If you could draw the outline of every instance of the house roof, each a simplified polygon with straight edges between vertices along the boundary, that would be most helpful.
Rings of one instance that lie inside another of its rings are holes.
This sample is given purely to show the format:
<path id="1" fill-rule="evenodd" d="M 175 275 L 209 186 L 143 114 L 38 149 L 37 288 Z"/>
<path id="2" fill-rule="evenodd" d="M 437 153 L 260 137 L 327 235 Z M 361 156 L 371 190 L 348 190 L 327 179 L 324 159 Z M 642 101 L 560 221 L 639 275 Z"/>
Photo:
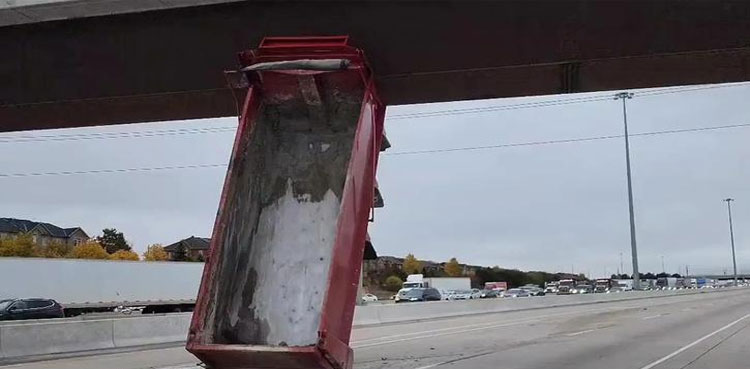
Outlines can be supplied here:
<path id="1" fill-rule="evenodd" d="M 168 252 L 175 252 L 180 244 L 184 244 L 186 250 L 208 250 L 210 246 L 210 238 L 206 238 L 191 236 L 191 237 L 181 240 L 169 245 L 165 246 L 164 250 Z M 365 243 L 364 260 L 368 260 L 377 259 L 377 254 L 373 246 L 368 233 Z"/>
<path id="2" fill-rule="evenodd" d="M 208 250 L 210 245 L 210 238 L 207 238 L 191 236 L 191 237 L 181 240 L 169 245 L 164 247 L 164 251 L 172 252 L 176 251 L 179 245 L 183 244 L 187 250 Z"/>
<path id="3" fill-rule="evenodd" d="M 87 238 L 88 236 L 80 227 L 66 228 L 62 228 L 49 223 L 39 222 L 22 219 L 10 218 L 0 218 L 0 232 L 11 233 L 15 233 L 30 232 L 36 230 L 54 237 L 66 238 L 79 229 Z"/>

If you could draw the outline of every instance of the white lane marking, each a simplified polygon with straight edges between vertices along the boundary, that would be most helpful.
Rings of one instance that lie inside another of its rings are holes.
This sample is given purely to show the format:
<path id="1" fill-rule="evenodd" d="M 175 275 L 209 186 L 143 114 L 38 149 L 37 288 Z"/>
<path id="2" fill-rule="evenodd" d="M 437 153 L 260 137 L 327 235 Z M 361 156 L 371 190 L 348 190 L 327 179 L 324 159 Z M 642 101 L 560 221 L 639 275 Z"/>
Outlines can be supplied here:
<path id="1" fill-rule="evenodd" d="M 450 334 L 457 334 L 500 327 L 517 325 L 526 323 L 535 322 L 543 319 L 568 315 L 572 315 L 581 314 L 581 311 L 572 311 L 570 312 L 542 315 L 511 323 L 498 325 L 494 324 L 485 326 L 486 323 L 481 323 L 456 327 L 431 330 L 380 337 L 350 342 L 351 348 L 363 348 L 413 340 L 418 339 L 442 336 Z M 610 311 L 625 311 L 640 306 L 640 302 L 634 306 L 627 305 L 623 306 L 602 308 L 587 310 L 586 313 Z M 466 330 L 467 327 L 478 327 Z M 432 335 L 429 333 L 439 333 Z M 662 304 L 656 304 L 657 307 Z M 631 302 L 627 300 L 623 302 Z"/>
<path id="2" fill-rule="evenodd" d="M 590 329 L 582 331 L 566 334 L 565 336 L 571 337 L 587 333 L 595 331 L 597 329 Z"/>
<path id="3" fill-rule="evenodd" d="M 666 356 L 651 363 L 639 369 L 650 369 L 678 355 L 688 349 L 713 336 L 731 327 L 745 319 L 750 317 L 750 314 L 746 314 L 740 318 L 718 329 L 675 351 Z"/>
<path id="4" fill-rule="evenodd" d="M 493 326 L 494 323 L 483 322 L 475 324 L 452 327 L 430 330 L 414 332 L 380 337 L 356 341 L 351 342 L 352 345 L 363 344 L 380 341 L 401 338 L 416 335 L 421 335 L 433 333 L 458 330 L 459 331 L 463 330 L 462 329 L 478 327 Z M 515 323 L 521 324 L 525 322 L 530 319 L 526 319 L 518 321 L 514 322 Z M 536 320 L 538 318 L 532 318 L 532 320 Z"/>
<path id="5" fill-rule="evenodd" d="M 658 314 L 656 315 L 644 317 L 643 316 L 642 320 L 648 320 L 660 317 L 664 315 L 665 314 Z"/>
<path id="6" fill-rule="evenodd" d="M 416 368 L 417 369 L 428 369 L 436 367 L 444 363 L 434 363 L 436 364 L 431 364 L 429 365 Z"/>
<path id="7" fill-rule="evenodd" d="M 533 320 L 519 321 L 518 322 L 497 324 L 469 329 L 457 330 L 446 332 L 431 334 L 391 340 L 371 343 L 366 344 L 356 345 L 352 344 L 352 348 L 356 349 L 388 344 L 395 343 L 412 340 L 442 336 L 459 333 L 464 333 L 488 329 L 494 328 L 505 327 L 527 323 L 534 322 L 539 322 L 538 318 Z"/>

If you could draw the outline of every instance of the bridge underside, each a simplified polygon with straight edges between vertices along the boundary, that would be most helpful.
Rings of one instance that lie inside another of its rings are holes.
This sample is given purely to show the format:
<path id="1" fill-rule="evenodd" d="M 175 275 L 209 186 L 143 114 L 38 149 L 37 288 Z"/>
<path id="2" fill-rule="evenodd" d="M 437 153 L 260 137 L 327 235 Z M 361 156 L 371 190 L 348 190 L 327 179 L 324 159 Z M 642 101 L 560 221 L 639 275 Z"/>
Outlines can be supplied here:
<path id="1" fill-rule="evenodd" d="M 750 80 L 750 2 L 635 2 L 631 1 L 479 2 L 462 1 L 454 3 L 398 2 L 342 3 L 252 1 L 29 24 L 0 28 L 0 131 L 12 131 L 237 115 L 236 97 L 245 93 L 228 89 L 222 71 L 236 67 L 235 53 L 256 46 L 264 36 L 350 35 L 354 45 L 365 50 L 379 81 L 379 88 L 388 105 L 622 89 Z"/>

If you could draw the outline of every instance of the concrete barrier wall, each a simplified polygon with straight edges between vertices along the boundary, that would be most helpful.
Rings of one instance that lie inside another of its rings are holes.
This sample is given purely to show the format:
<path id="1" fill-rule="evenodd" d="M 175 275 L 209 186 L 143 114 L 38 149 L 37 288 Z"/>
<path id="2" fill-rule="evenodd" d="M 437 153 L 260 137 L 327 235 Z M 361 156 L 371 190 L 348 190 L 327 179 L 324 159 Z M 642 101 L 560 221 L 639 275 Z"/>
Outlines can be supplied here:
<path id="1" fill-rule="evenodd" d="M 20 324 L 0 324 L 0 360 L 56 354 L 80 352 L 95 350 L 123 348 L 153 344 L 178 343 L 186 340 L 191 317 L 190 313 L 146 316 L 123 319 L 113 318 L 97 320 L 57 321 L 53 320 L 35 321 L 34 323 L 24 322 Z"/>
<path id="2" fill-rule="evenodd" d="M 180 343 L 186 340 L 192 313 L 175 313 L 162 315 L 151 315 L 123 318 L 109 318 L 97 320 L 47 320 L 18 322 L 16 325 L 11 322 L 0 325 L 0 361 L 54 354 L 82 352 L 94 350 L 124 348 L 155 344 Z M 363 326 L 462 316 L 468 315 L 577 305 L 701 293 L 709 291 L 684 290 L 678 291 L 639 292 L 616 294 L 599 294 L 564 296 L 550 296 L 539 298 L 498 299 L 391 304 L 375 304 L 357 307 L 355 311 L 354 326 Z M 721 289 L 729 292 L 734 289 Z"/>
<path id="3" fill-rule="evenodd" d="M 0 352 L 3 358 L 8 358 L 41 355 L 57 353 L 114 348 L 112 337 L 112 321 L 80 321 L 78 322 L 47 322 L 35 324 L 9 325 L 3 325 L 0 331 Z"/>
<path id="4" fill-rule="evenodd" d="M 186 340 L 190 324 L 191 314 L 170 314 L 153 317 L 147 316 L 129 319 L 113 319 L 114 330 L 113 339 L 115 347 L 124 347 L 175 342 L 181 342 Z"/>

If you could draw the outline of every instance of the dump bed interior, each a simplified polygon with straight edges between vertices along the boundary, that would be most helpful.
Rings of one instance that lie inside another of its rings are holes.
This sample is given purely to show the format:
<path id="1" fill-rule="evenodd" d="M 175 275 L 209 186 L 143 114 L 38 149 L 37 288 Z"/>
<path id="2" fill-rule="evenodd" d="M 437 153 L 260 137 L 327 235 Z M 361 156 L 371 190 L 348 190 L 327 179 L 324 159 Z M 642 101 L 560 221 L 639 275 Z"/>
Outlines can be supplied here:
<path id="1" fill-rule="evenodd" d="M 246 140 L 241 138 L 231 167 L 230 190 L 227 194 L 217 273 L 213 280 L 212 297 L 205 320 L 204 344 L 239 344 L 273 346 L 310 346 L 317 342 L 322 306 L 326 291 L 342 196 L 364 92 L 360 82 L 351 81 L 352 76 L 335 72 L 309 78 L 266 71 L 267 78 L 260 91 L 254 91 L 257 101 L 247 113 L 250 118 Z M 311 85 L 318 92 L 313 97 L 309 95 Z"/>

